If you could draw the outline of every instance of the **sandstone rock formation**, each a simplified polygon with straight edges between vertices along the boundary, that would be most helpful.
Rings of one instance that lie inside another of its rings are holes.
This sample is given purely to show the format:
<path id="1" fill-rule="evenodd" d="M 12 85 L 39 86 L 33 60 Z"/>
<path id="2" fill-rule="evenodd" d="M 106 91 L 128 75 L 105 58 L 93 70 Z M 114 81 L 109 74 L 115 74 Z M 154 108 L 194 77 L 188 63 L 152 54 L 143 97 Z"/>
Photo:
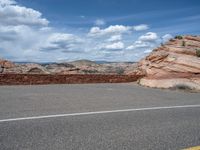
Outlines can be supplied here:
<path id="1" fill-rule="evenodd" d="M 0 59 L 0 73 L 2 73 L 7 69 L 9 69 L 15 67 L 15 64 L 11 62 L 6 60 Z"/>
<path id="2" fill-rule="evenodd" d="M 5 60 L 1 59 L 0 60 L 0 66 L 6 68 L 11 68 L 15 66 L 14 63 L 13 63 L 10 61 Z"/>
<path id="3" fill-rule="evenodd" d="M 189 89 L 200 90 L 200 58 L 197 53 L 197 51 L 200 51 L 200 36 L 179 36 L 174 39 L 171 39 L 170 41 L 156 49 L 148 56 L 140 61 L 138 64 L 137 74 L 142 74 L 145 76 L 138 82 L 142 85 L 159 88 L 172 88 Z"/>

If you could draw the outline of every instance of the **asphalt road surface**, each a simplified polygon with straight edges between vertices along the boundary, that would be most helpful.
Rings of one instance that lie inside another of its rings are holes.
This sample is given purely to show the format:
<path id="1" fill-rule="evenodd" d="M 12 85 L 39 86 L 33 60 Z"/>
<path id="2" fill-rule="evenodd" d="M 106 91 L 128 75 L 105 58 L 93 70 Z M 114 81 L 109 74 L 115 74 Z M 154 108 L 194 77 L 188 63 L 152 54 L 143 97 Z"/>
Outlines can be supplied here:
<path id="1" fill-rule="evenodd" d="M 0 86 L 0 150 L 177 150 L 189 147 L 200 145 L 200 93 L 190 93 L 177 91 L 161 90 L 141 87 L 132 83 L 127 84 L 97 84 L 75 85 L 13 86 Z"/>

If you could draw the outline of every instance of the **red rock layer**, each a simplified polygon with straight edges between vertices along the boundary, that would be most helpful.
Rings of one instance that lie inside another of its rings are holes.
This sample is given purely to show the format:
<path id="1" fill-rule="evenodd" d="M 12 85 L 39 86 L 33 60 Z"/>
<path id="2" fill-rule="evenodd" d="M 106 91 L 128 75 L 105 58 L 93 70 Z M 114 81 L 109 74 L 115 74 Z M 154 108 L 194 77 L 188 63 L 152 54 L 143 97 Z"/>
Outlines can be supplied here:
<path id="1" fill-rule="evenodd" d="M 133 82 L 138 80 L 141 76 L 133 75 L 77 75 L 79 74 L 73 75 L 61 75 L 37 74 L 0 74 L 0 85 L 22 85 L 41 84 L 73 84 L 92 83 L 118 83 Z"/>

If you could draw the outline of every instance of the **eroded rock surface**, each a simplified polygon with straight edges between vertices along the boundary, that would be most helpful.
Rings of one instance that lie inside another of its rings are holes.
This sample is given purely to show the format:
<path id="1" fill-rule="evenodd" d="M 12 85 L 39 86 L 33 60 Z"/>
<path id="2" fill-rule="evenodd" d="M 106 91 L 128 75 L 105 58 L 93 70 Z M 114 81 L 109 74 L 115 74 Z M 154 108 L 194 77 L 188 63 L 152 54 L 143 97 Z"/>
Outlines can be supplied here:
<path id="1" fill-rule="evenodd" d="M 39 64 L 33 63 L 15 64 L 9 61 L 5 60 L 0 60 L 0 73 L 9 74 L 51 74 L 55 75 L 56 74 L 60 75 L 77 74 L 98 74 L 125 75 L 130 73 L 128 72 L 135 70 L 136 68 L 136 63 L 125 63 L 127 62 L 121 63 L 105 63 L 99 64 L 95 62 L 86 60 L 82 60 L 73 62 L 61 63 Z"/>
<path id="2" fill-rule="evenodd" d="M 142 85 L 159 88 L 178 88 L 185 89 L 183 88 L 190 89 L 200 90 L 200 58 L 197 53 L 200 49 L 200 36 L 183 36 L 178 38 L 172 39 L 167 43 L 156 49 L 148 56 L 140 61 L 138 64 L 138 68 L 137 72 L 145 76 L 138 82 Z"/>

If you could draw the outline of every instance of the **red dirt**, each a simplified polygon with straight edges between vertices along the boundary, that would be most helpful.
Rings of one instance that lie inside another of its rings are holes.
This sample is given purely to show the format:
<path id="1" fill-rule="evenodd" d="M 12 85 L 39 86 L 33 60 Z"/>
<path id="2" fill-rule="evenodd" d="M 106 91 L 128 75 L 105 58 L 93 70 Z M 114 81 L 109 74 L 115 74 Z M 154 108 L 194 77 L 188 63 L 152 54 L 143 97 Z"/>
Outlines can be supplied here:
<path id="1" fill-rule="evenodd" d="M 76 74 L 72 75 L 59 75 L 33 74 L 0 74 L 0 85 L 29 85 L 48 84 L 76 84 L 95 83 L 121 83 L 132 82 L 136 81 L 143 76 L 139 75 L 90 75 L 80 75 Z"/>

